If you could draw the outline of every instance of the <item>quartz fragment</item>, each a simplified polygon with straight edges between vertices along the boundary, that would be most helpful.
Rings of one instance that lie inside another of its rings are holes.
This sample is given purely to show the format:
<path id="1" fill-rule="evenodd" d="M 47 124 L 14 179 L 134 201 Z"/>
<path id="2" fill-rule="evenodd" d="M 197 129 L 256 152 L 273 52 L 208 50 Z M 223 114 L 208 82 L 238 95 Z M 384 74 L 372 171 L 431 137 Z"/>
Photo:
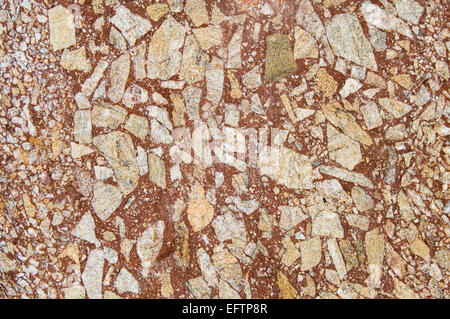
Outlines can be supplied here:
<path id="1" fill-rule="evenodd" d="M 187 82 L 188 84 L 192 84 L 202 80 L 204 78 L 205 70 L 209 61 L 209 57 L 200 50 L 200 47 L 194 36 L 188 35 L 186 38 L 181 68 L 180 73 L 180 78 Z"/>
<path id="2" fill-rule="evenodd" d="M 418 24 L 421 17 L 424 9 L 417 1 L 413 0 L 393 0 L 395 6 L 399 17 L 410 22 L 414 24 Z"/>

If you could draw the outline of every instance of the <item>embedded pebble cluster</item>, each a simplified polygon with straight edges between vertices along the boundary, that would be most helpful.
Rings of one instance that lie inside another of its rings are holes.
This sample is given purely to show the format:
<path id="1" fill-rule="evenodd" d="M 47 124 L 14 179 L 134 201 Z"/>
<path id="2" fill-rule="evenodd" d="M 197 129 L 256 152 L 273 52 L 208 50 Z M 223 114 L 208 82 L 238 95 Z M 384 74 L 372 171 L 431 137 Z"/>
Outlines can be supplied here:
<path id="1" fill-rule="evenodd" d="M 447 1 L 403 0 L 91 0 L 0 0 L 0 75 L 0 298 L 449 298 L 450 251 L 449 204 L 450 157 L 449 130 L 450 104 L 448 54 L 450 47 Z"/>

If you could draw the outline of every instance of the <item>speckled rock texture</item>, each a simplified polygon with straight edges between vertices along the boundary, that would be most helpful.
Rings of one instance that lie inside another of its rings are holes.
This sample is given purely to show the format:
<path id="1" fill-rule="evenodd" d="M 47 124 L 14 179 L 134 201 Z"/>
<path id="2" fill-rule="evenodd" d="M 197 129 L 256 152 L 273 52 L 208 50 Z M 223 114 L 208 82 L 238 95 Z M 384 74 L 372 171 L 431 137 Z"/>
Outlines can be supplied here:
<path id="1" fill-rule="evenodd" d="M 111 0 L 0 0 L 0 298 L 419 298 L 449 299 L 450 229 L 449 65 L 450 35 L 448 23 L 448 0 L 144 0 L 133 1 Z"/>

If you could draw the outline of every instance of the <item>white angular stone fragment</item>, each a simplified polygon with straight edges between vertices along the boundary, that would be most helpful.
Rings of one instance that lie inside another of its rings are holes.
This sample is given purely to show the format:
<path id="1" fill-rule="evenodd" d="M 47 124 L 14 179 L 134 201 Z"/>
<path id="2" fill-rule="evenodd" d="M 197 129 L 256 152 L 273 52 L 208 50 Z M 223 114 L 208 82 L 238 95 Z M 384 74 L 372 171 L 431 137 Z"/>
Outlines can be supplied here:
<path id="1" fill-rule="evenodd" d="M 97 180 L 106 180 L 111 177 L 112 177 L 113 173 L 113 171 L 111 168 L 100 166 L 94 166 L 94 172 Z"/>
<path id="2" fill-rule="evenodd" d="M 343 180 L 349 182 L 350 182 L 366 187 L 370 188 L 374 188 L 374 187 L 371 181 L 362 174 L 349 171 L 345 169 L 339 168 L 322 165 L 320 166 L 319 167 L 319 171 L 323 174 L 329 175 Z"/>
<path id="3" fill-rule="evenodd" d="M 346 217 L 347 221 L 350 226 L 358 228 L 364 231 L 367 231 L 369 227 L 370 221 L 367 217 L 361 215 L 351 214 L 347 214 Z"/>
<path id="4" fill-rule="evenodd" d="M 293 110 L 296 116 L 297 120 L 297 121 L 301 121 L 310 116 L 314 114 L 315 112 L 315 110 L 299 108 L 297 108 Z"/>
<path id="5" fill-rule="evenodd" d="M 203 28 L 191 29 L 202 50 L 207 50 L 214 46 L 218 46 L 222 43 L 223 39 L 223 35 L 222 30 L 220 26 L 213 26 L 211 25 Z"/>
<path id="6" fill-rule="evenodd" d="M 205 72 L 206 84 L 207 94 L 206 99 L 210 101 L 210 102 L 214 104 L 218 104 L 221 100 L 223 91 L 224 81 L 224 66 L 222 60 L 216 57 L 213 57 L 211 62 L 209 66 Z"/>
<path id="7" fill-rule="evenodd" d="M 371 101 L 370 100 L 367 104 L 363 105 L 360 109 L 362 113 L 368 130 L 381 126 L 383 124 L 382 119 L 377 106 L 375 102 Z"/>
<path id="8" fill-rule="evenodd" d="M 316 39 L 321 39 L 325 34 L 325 29 L 320 19 L 316 13 L 314 9 L 309 0 L 304 0 L 300 2 L 296 16 L 296 20 L 298 25 L 302 26 L 305 30 L 314 35 Z"/>
<path id="9" fill-rule="evenodd" d="M 374 206 L 374 202 L 373 200 L 362 188 L 358 187 L 354 187 L 351 192 L 352 198 L 355 204 L 355 205 L 360 212 L 364 212 L 370 209 Z"/>
<path id="10" fill-rule="evenodd" d="M 74 97 L 76 103 L 79 109 L 90 109 L 91 107 L 91 105 L 88 99 L 83 93 L 79 92 L 78 92 Z"/>
<path id="11" fill-rule="evenodd" d="M 228 45 L 228 58 L 226 66 L 228 68 L 240 68 L 241 66 L 241 46 L 243 31 L 243 27 L 239 26 L 238 30 L 234 33 Z"/>
<path id="12" fill-rule="evenodd" d="M 191 86 L 187 86 L 184 90 L 182 94 L 186 105 L 186 111 L 190 120 L 194 121 L 196 120 L 200 120 L 199 109 L 199 105 L 202 94 L 202 89 L 195 87 Z"/>
<path id="13" fill-rule="evenodd" d="M 71 142 L 71 154 L 72 158 L 77 159 L 90 154 L 95 151 L 91 148 L 84 145 L 79 144 Z"/>
<path id="14" fill-rule="evenodd" d="M 328 148 L 330 159 L 331 159 L 337 162 L 346 168 L 352 170 L 362 159 L 359 143 L 343 134 L 339 133 L 333 126 L 329 125 L 327 126 Z"/>
<path id="15" fill-rule="evenodd" d="M 139 177 L 139 170 L 136 159 L 136 154 L 130 134 L 115 131 L 107 134 L 97 136 L 93 139 L 93 143 L 97 148 L 105 157 L 114 171 L 120 189 L 123 194 L 127 195 L 135 189 L 137 185 Z"/>
<path id="16" fill-rule="evenodd" d="M 377 72 L 377 64 L 369 41 L 365 37 L 363 31 L 356 14 L 352 13 L 347 13 L 345 14 L 339 14 L 335 15 L 326 27 L 328 38 L 335 54 L 362 66 L 366 67 Z"/>
<path id="17" fill-rule="evenodd" d="M 91 96 L 104 72 L 108 66 L 108 62 L 104 61 L 105 60 L 100 60 L 97 64 L 93 72 L 89 78 L 85 80 L 81 88 L 81 91 L 87 98 Z"/>
<path id="18" fill-rule="evenodd" d="M 280 207 L 279 208 L 280 214 L 280 218 L 279 225 L 281 229 L 288 231 L 297 226 L 299 223 L 308 218 L 308 216 L 304 214 L 301 208 L 300 207 L 282 206 Z"/>
<path id="19" fill-rule="evenodd" d="M 227 103 L 225 106 L 225 124 L 230 126 L 237 127 L 238 127 L 239 123 L 239 118 L 240 118 L 238 109 L 237 108 L 235 104 L 231 104 Z"/>
<path id="20" fill-rule="evenodd" d="M 398 195 L 397 201 L 399 209 L 399 212 L 401 216 L 405 221 L 410 222 L 415 218 L 415 215 L 413 210 L 403 190 L 402 189 Z"/>
<path id="21" fill-rule="evenodd" d="M 171 11 L 174 12 L 181 12 L 183 9 L 184 4 L 184 0 L 168 0 L 167 2 Z"/>
<path id="22" fill-rule="evenodd" d="M 144 117 L 133 114 L 131 114 L 128 119 L 125 125 L 124 124 L 124 128 L 137 137 L 143 140 L 144 140 L 146 136 L 147 136 L 149 131 L 149 127 L 148 120 Z"/>
<path id="23" fill-rule="evenodd" d="M 250 101 L 250 107 L 251 111 L 257 114 L 261 115 L 265 115 L 265 111 L 264 110 L 260 99 L 258 94 L 256 93 L 252 95 Z"/>
<path id="24" fill-rule="evenodd" d="M 373 143 L 372 139 L 368 133 L 360 127 L 353 115 L 344 109 L 339 102 L 334 102 L 330 103 L 321 105 L 322 109 L 327 120 L 331 122 L 335 126 L 342 130 L 343 133 L 348 136 L 359 142 L 368 146 L 372 145 Z"/>
<path id="25" fill-rule="evenodd" d="M 118 29 L 112 26 L 110 30 L 109 38 L 109 42 L 116 48 L 123 52 L 126 51 L 127 47 L 127 44 L 125 39 Z"/>
<path id="26" fill-rule="evenodd" d="M 399 118 L 402 117 L 411 111 L 411 106 L 407 104 L 397 100 L 388 98 L 381 98 L 378 100 L 380 105 L 387 111 L 392 114 L 395 118 Z"/>
<path id="27" fill-rule="evenodd" d="M 49 24 L 50 36 L 50 42 L 52 46 L 55 51 L 69 47 L 76 44 L 76 42 L 74 16 L 69 10 L 59 4 L 58 6 L 54 7 L 48 11 Z"/>
<path id="28" fill-rule="evenodd" d="M 111 79 L 110 87 L 107 94 L 109 98 L 113 103 L 117 103 L 121 101 L 125 88 L 130 70 L 130 58 L 129 53 L 125 53 L 117 59 L 113 61 L 111 66 L 110 81 Z"/>
<path id="29" fill-rule="evenodd" d="M 94 186 L 94 193 L 92 201 L 92 206 L 95 212 L 99 218 L 103 221 L 107 220 L 116 209 L 118 208 L 122 201 L 122 195 L 118 187 L 101 182 L 97 182 Z"/>
<path id="30" fill-rule="evenodd" d="M 89 72 L 91 67 L 89 62 L 86 57 L 86 51 L 84 46 L 80 48 L 72 51 L 66 50 L 63 53 L 61 57 L 61 66 L 70 71 L 79 70 L 85 72 Z"/>
<path id="31" fill-rule="evenodd" d="M 326 211 L 322 211 L 312 217 L 312 233 L 311 231 L 312 236 L 321 236 L 337 238 L 344 238 L 344 230 L 342 227 L 338 214 L 332 212 Z"/>
<path id="32" fill-rule="evenodd" d="M 138 281 L 134 278 L 132 274 L 125 268 L 122 268 L 114 283 L 114 286 L 120 294 L 122 294 L 126 292 L 130 292 L 136 294 L 138 294 L 140 290 Z"/>
<path id="33" fill-rule="evenodd" d="M 103 251 L 104 257 L 108 262 L 112 264 L 116 264 L 118 260 L 118 252 L 115 250 L 109 247 L 103 247 Z"/>
<path id="34" fill-rule="evenodd" d="M 367 257 L 367 261 L 368 265 L 367 272 L 369 273 L 369 277 L 367 281 L 368 286 L 371 287 L 376 288 L 380 286 L 381 282 L 382 265 L 384 257 L 385 246 L 385 242 L 383 236 L 380 232 L 379 228 L 376 228 L 371 231 L 366 233 L 365 238 L 365 246 Z"/>
<path id="35" fill-rule="evenodd" d="M 272 8 L 269 3 L 265 3 L 262 5 L 261 12 L 262 14 L 270 16 L 274 14 L 274 12 Z"/>
<path id="36" fill-rule="evenodd" d="M 131 47 L 135 45 L 136 41 L 147 33 L 151 28 L 151 24 L 148 20 L 143 18 L 138 15 L 132 13 L 129 9 L 122 5 L 116 9 L 116 13 L 110 20 L 112 24 L 120 30 L 125 38 L 128 42 Z"/>
<path id="37" fill-rule="evenodd" d="M 91 143 L 92 139 L 92 128 L 91 115 L 91 111 L 87 110 L 79 110 L 74 113 L 74 137 L 77 142 L 83 144 Z"/>
<path id="38" fill-rule="evenodd" d="M 124 92 L 122 103 L 126 106 L 130 108 L 131 108 L 138 104 L 146 103 L 148 100 L 148 94 L 147 90 L 135 84 L 133 84 Z"/>
<path id="39" fill-rule="evenodd" d="M 87 294 L 88 298 L 93 299 L 102 299 L 102 286 L 103 278 L 104 258 L 102 249 L 95 249 L 90 252 L 83 272 L 81 277 Z"/>
<path id="40" fill-rule="evenodd" d="M 185 8 L 184 9 L 186 13 L 192 21 L 196 27 L 209 23 L 208 13 L 206 7 L 205 1 L 203 0 L 186 0 Z"/>
<path id="41" fill-rule="evenodd" d="M 161 144 L 168 144 L 172 143 L 173 139 L 168 129 L 159 122 L 152 118 L 151 123 L 151 136 L 154 143 Z"/>
<path id="42" fill-rule="evenodd" d="M 147 44 L 143 41 L 141 44 L 132 49 L 133 54 L 132 55 L 133 59 L 133 63 L 134 75 L 137 80 L 141 80 L 145 78 L 146 76 L 146 61 L 145 57 L 146 57 Z"/>
<path id="43" fill-rule="evenodd" d="M 339 93 L 343 99 L 354 93 L 358 91 L 362 86 L 362 85 L 358 80 L 349 78 L 350 79 L 347 79 L 344 85 L 339 92 Z"/>
<path id="44" fill-rule="evenodd" d="M 215 287 L 218 285 L 218 281 L 216 272 L 214 267 L 211 262 L 209 255 L 207 254 L 203 248 L 201 248 L 197 250 L 197 261 L 200 267 L 202 274 L 203 277 L 206 281 L 210 287 Z"/>
<path id="45" fill-rule="evenodd" d="M 193 35 L 188 35 L 186 38 L 183 55 L 182 63 L 180 73 L 180 78 L 190 84 L 203 80 L 206 68 L 209 62 L 209 56 L 201 51 L 198 43 Z"/>
<path id="46" fill-rule="evenodd" d="M 300 241 L 301 259 L 302 263 L 301 264 L 301 271 L 307 271 L 311 269 L 320 263 L 321 259 L 321 251 L 322 253 L 321 241 L 319 237 L 314 237 L 305 241 Z"/>
<path id="47" fill-rule="evenodd" d="M 403 124 L 404 123 L 389 127 L 388 127 L 385 133 L 385 136 L 387 140 L 400 141 L 406 138 L 407 137 L 407 133 L 405 125 Z"/>
<path id="48" fill-rule="evenodd" d="M 172 130 L 172 126 L 171 121 L 170 122 L 168 111 L 163 108 L 155 106 L 153 106 L 149 108 L 149 116 L 153 117 L 165 127 L 169 130 Z"/>
<path id="49" fill-rule="evenodd" d="M 64 299 L 84 299 L 86 298 L 86 294 L 85 290 L 83 286 L 72 286 L 74 287 L 63 288 L 64 295 Z"/>
<path id="50" fill-rule="evenodd" d="M 92 97 L 92 101 L 103 100 L 107 98 L 106 91 L 106 81 L 102 81 L 98 86 L 94 93 Z"/>
<path id="51" fill-rule="evenodd" d="M 311 160 L 307 157 L 305 155 L 299 154 L 292 150 L 284 147 L 279 148 L 273 147 L 267 147 L 261 153 L 258 161 L 258 165 L 260 169 L 260 173 L 263 175 L 267 175 L 278 183 L 290 188 L 307 189 L 312 189 L 313 176 Z"/>
<path id="52" fill-rule="evenodd" d="M 142 267 L 142 273 L 145 278 L 153 266 L 161 248 L 162 247 L 165 225 L 163 221 L 159 220 L 155 224 L 149 225 L 147 229 L 140 236 L 137 241 L 136 248 L 137 254 L 141 261 Z"/>
<path id="53" fill-rule="evenodd" d="M 393 0 L 395 7 L 400 18 L 401 18 L 410 22 L 414 24 L 418 24 L 419 20 L 422 15 L 424 9 L 417 1 L 413 0 Z"/>
<path id="54" fill-rule="evenodd" d="M 334 264 L 337 272 L 340 279 L 344 278 L 347 272 L 344 260 L 338 245 L 336 238 L 330 238 L 327 242 L 328 250 L 330 254 Z"/>
<path id="55" fill-rule="evenodd" d="M 212 226 L 219 241 L 223 242 L 227 240 L 231 240 L 234 238 L 240 239 L 246 241 L 246 230 L 244 221 L 236 218 L 232 212 L 228 211 L 222 215 L 217 216 L 212 222 Z"/>
<path id="56" fill-rule="evenodd" d="M 147 154 L 145 150 L 140 146 L 137 146 L 137 161 L 139 169 L 140 174 L 141 176 L 145 175 L 148 171 Z"/>
<path id="57" fill-rule="evenodd" d="M 248 72 L 243 75 L 242 78 L 242 82 L 247 88 L 251 90 L 259 87 L 262 85 L 261 74 L 261 70 L 259 66 L 256 66 Z"/>
<path id="58" fill-rule="evenodd" d="M 124 108 L 105 102 L 94 102 L 94 106 L 92 110 L 92 124 L 95 126 L 108 128 L 113 129 L 119 128 L 117 127 L 124 122 L 127 114 L 127 112 Z"/>
<path id="59" fill-rule="evenodd" d="M 95 223 L 93 218 L 89 212 L 88 212 L 83 215 L 83 216 L 78 223 L 76 227 L 72 230 L 71 234 L 74 236 L 94 244 L 98 245 L 99 243 L 98 239 L 96 238 L 95 229 Z"/>
<path id="60" fill-rule="evenodd" d="M 256 211 L 260 206 L 261 205 L 259 201 L 255 199 L 245 201 L 238 197 L 231 196 L 226 198 L 225 202 L 228 203 L 232 203 L 234 208 L 235 207 L 240 211 L 248 215 L 249 215 Z"/>
<path id="61" fill-rule="evenodd" d="M 179 49 L 183 46 L 185 33 L 184 27 L 179 23 L 178 23 L 170 14 L 153 35 L 148 50 L 148 56 L 147 75 L 150 79 L 154 79 L 158 78 L 163 80 L 167 80 L 171 77 L 178 73 L 180 68 L 182 55 Z"/>
<path id="62" fill-rule="evenodd" d="M 295 27 L 294 36 L 295 41 L 294 50 L 294 59 L 307 58 L 318 58 L 318 49 L 316 40 L 307 32 L 299 27 Z"/>
<path id="63" fill-rule="evenodd" d="M 194 297 L 198 299 L 208 299 L 210 296 L 211 290 L 208 286 L 207 282 L 200 276 L 192 279 L 189 279 L 186 284 L 187 287 L 191 292 Z"/>
<path id="64" fill-rule="evenodd" d="M 361 7 L 361 11 L 365 20 L 366 20 L 368 24 L 375 26 L 385 31 L 395 31 L 399 33 L 408 37 L 412 38 L 413 36 L 411 31 L 405 22 L 397 18 L 385 10 L 381 9 L 380 7 L 369 2 L 365 1 Z"/>
<path id="65" fill-rule="evenodd" d="M 219 298 L 222 299 L 239 299 L 241 298 L 238 292 L 235 291 L 228 283 L 223 280 L 220 280 L 218 285 L 219 289 Z"/>

